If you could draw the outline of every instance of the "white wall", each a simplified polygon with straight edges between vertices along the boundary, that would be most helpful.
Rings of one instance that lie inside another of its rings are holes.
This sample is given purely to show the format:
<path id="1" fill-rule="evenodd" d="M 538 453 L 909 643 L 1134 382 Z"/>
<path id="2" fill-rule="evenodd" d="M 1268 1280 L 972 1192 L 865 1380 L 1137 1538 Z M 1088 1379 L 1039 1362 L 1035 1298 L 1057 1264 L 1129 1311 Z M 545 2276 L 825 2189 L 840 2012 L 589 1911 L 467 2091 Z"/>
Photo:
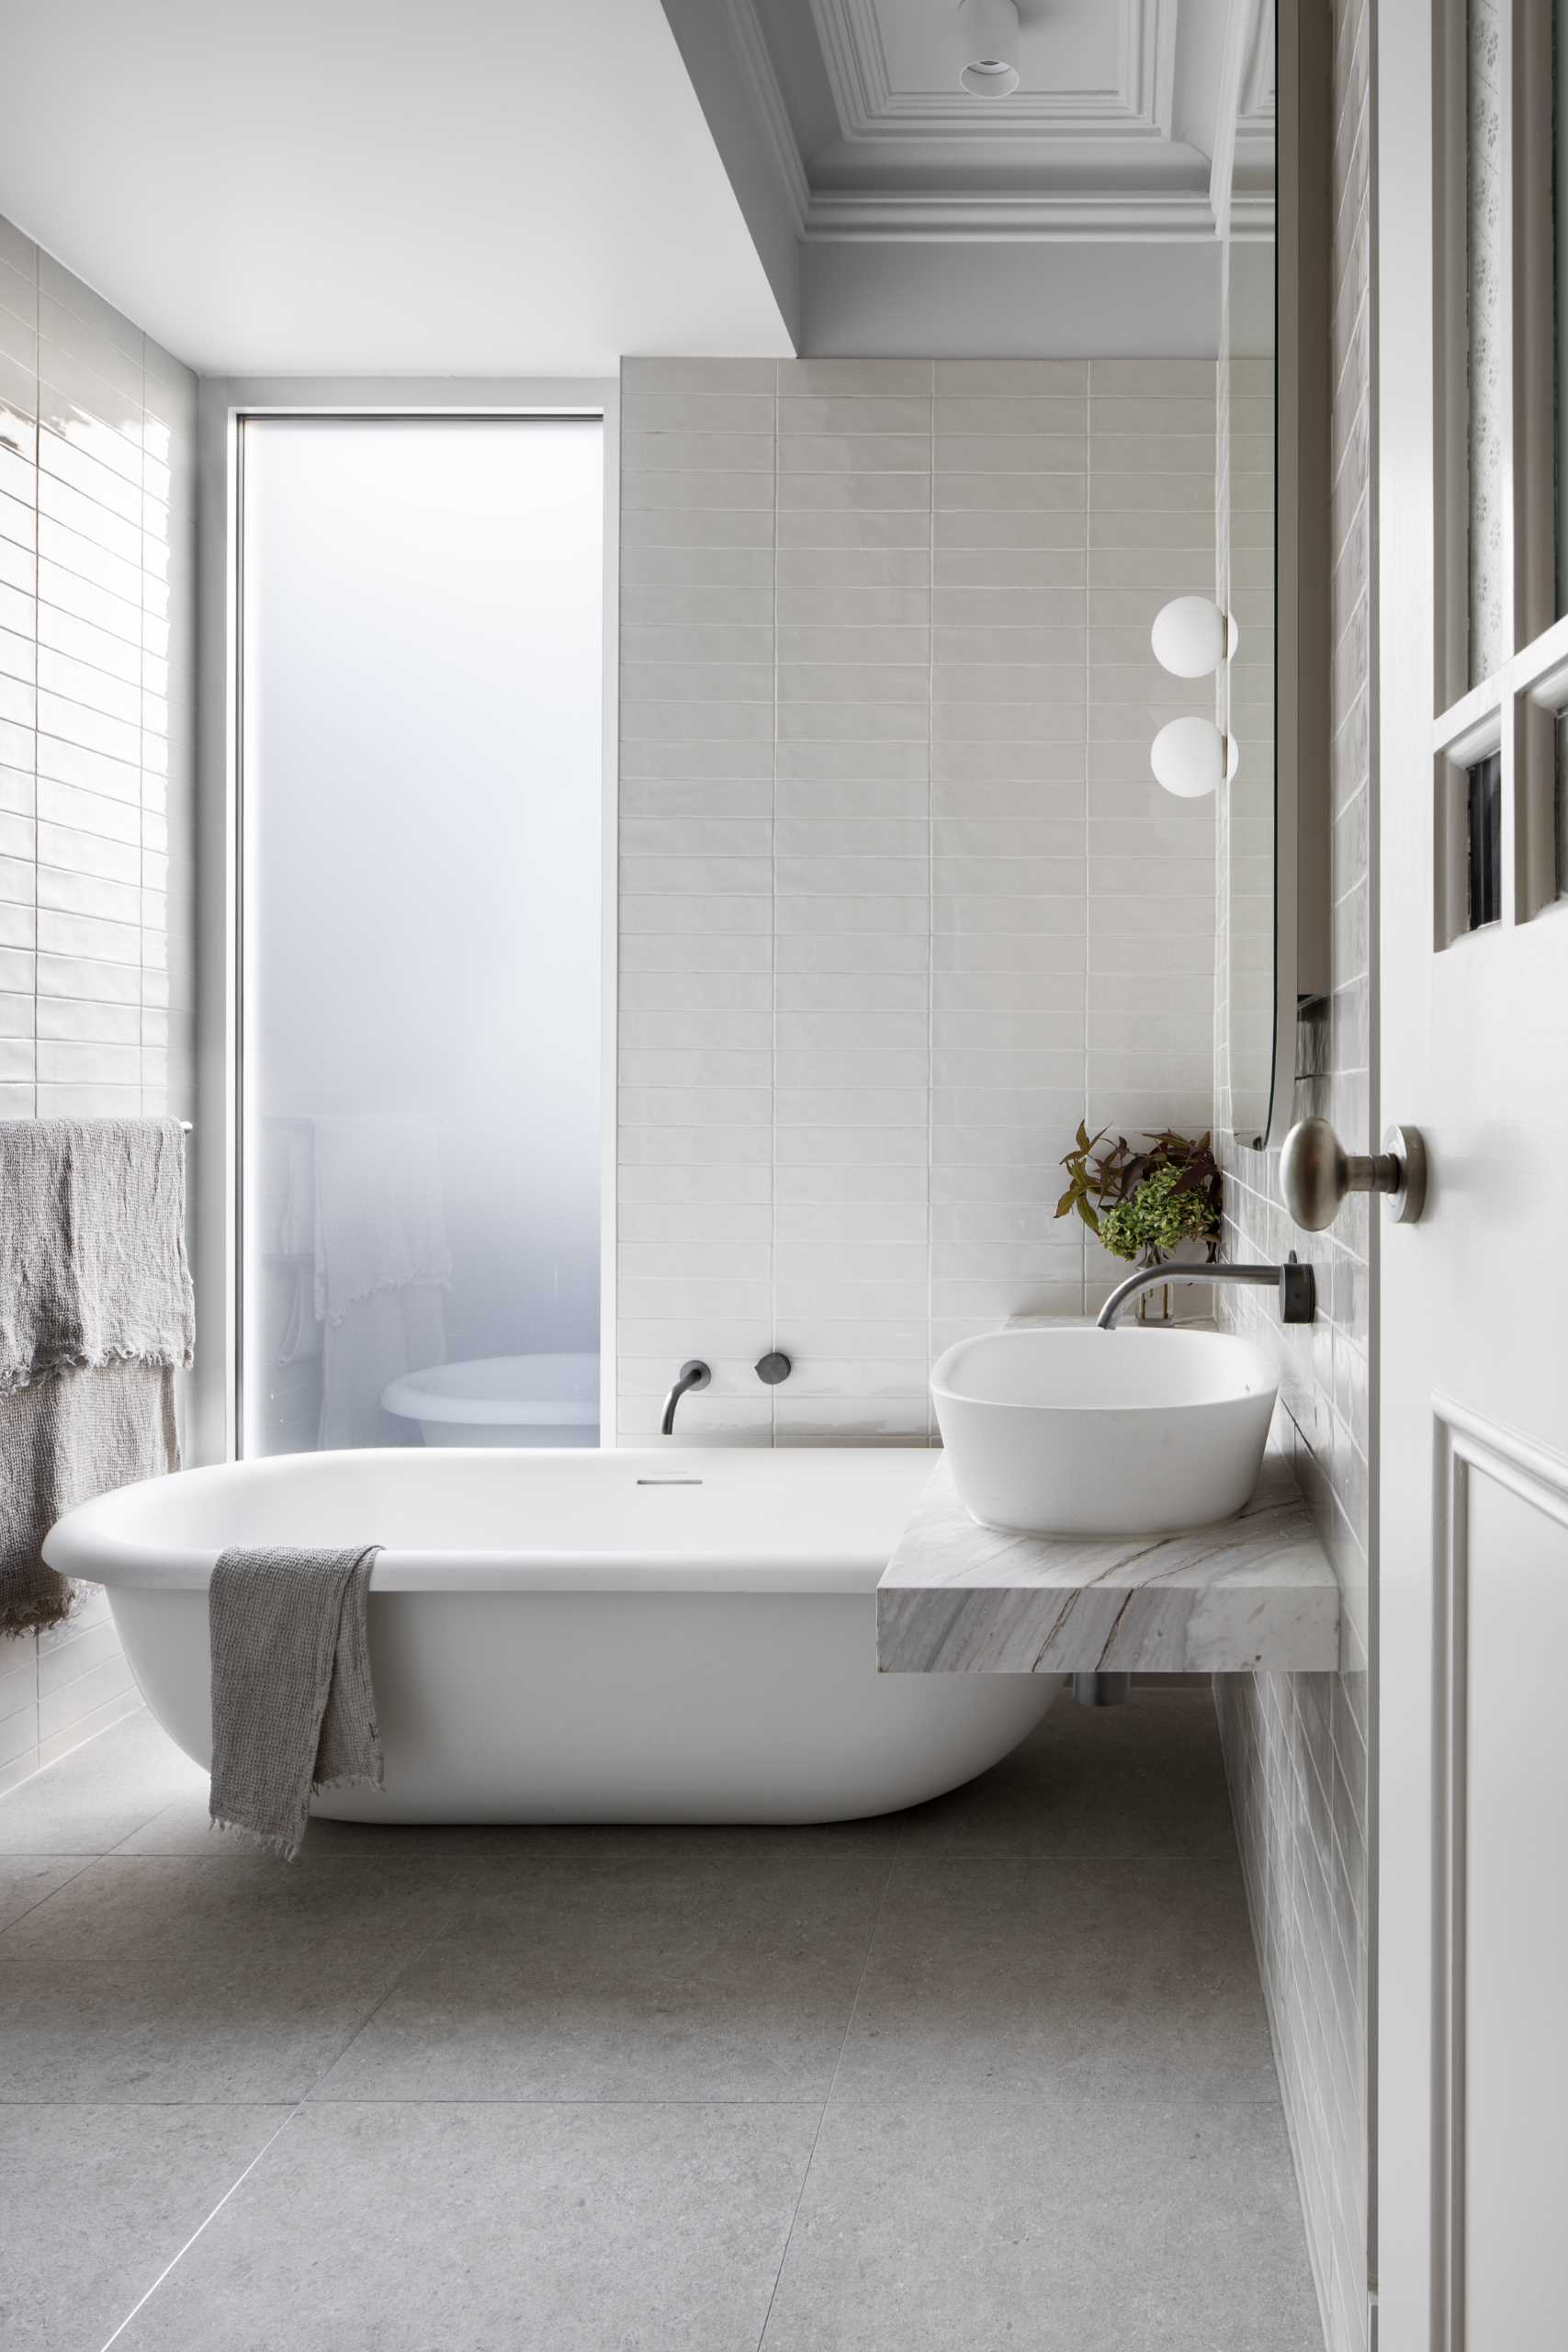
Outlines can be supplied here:
<path id="1" fill-rule="evenodd" d="M 1213 589 L 1214 453 L 1213 361 L 628 361 L 623 378 L 619 1334 L 622 1435 L 633 1442 L 654 1428 L 659 1397 L 683 1358 L 710 1360 L 714 1387 L 682 1405 L 684 1435 L 746 1442 L 927 1442 L 929 1361 L 952 1338 L 1027 1308 L 1081 1314 L 1122 1269 L 1052 1213 L 1076 1123 L 1206 1127 L 1212 1112 L 1213 806 L 1172 801 L 1148 775 L 1148 743 L 1164 719 L 1213 695 L 1156 669 L 1148 623 L 1169 594 Z M 795 1359 L 790 1382 L 769 1393 L 750 1367 L 774 1343 Z"/>
<path id="2" fill-rule="evenodd" d="M 46 253 L 0 220 L 0 1116 L 191 1113 L 193 1072 L 194 377 Z M 139 1703 L 100 1590 L 70 1623 L 34 1638 L 0 1640 L 0 1787 L 47 1762 Z"/>
<path id="3" fill-rule="evenodd" d="M 800 350 L 807 355 L 1059 357 L 1213 356 L 1219 346 L 1220 254 L 1217 243 L 886 243 L 812 241 L 802 247 Z"/>

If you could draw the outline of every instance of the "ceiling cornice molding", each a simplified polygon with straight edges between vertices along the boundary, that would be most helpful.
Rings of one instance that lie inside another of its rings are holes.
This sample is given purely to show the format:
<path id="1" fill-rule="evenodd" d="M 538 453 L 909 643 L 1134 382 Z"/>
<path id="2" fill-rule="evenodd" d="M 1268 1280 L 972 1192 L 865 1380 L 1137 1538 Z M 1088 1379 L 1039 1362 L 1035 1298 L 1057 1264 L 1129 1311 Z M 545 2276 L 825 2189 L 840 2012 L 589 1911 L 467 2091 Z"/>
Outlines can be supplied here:
<path id="1" fill-rule="evenodd" d="M 1123 14 L 1122 42 L 1130 42 L 1141 33 L 1150 51 L 1144 69 L 1151 79 L 1151 117 L 1162 138 L 1170 138 L 1173 122 L 1179 6 L 1176 0 L 1153 0 L 1153 6 L 1145 13 L 1140 26 L 1131 7 Z"/>
<path id="2" fill-rule="evenodd" d="M 774 159 L 779 179 L 798 235 L 805 236 L 811 199 L 810 183 L 753 0 L 731 0 L 729 12 L 735 31 L 737 54 L 748 83 L 765 141 Z"/>
<path id="3" fill-rule="evenodd" d="M 1216 226 L 1206 192 L 1161 192 L 1147 194 L 908 194 L 851 191 L 812 194 L 804 233 L 808 243 L 1044 243 L 1213 242 Z"/>
<path id="4" fill-rule="evenodd" d="M 1275 20 L 1273 9 L 1258 7 L 1252 12 L 1249 42 L 1241 74 L 1238 99 L 1238 130 L 1241 136 L 1273 136 L 1277 108 L 1277 77 Z"/>
<path id="5" fill-rule="evenodd" d="M 1276 237 L 1275 200 L 1272 192 L 1238 190 L 1233 194 L 1230 208 L 1228 234 L 1232 243 L 1254 243 L 1272 244 Z"/>
<path id="6" fill-rule="evenodd" d="M 951 92 L 897 92 L 892 87 L 874 0 L 810 0 L 841 136 L 849 143 L 876 143 L 907 139 L 1056 143 L 1079 140 L 1168 141 L 1171 132 L 1178 0 L 1104 0 L 1119 9 L 1117 80 L 1114 87 L 1076 92 L 1019 90 L 1003 100 L 976 100 L 954 85 Z"/>

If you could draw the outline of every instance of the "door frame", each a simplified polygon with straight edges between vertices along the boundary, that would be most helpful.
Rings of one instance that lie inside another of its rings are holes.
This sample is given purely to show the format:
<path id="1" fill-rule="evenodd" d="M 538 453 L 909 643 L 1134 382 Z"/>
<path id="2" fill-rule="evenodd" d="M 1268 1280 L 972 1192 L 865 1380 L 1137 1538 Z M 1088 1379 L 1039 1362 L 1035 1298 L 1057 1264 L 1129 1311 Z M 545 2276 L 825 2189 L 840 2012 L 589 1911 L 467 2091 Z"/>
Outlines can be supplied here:
<path id="1" fill-rule="evenodd" d="M 241 423 L 248 417 L 312 417 L 530 419 L 575 415 L 602 422 L 604 451 L 601 874 L 601 1216 L 600 1258 L 601 1444 L 616 1443 L 615 1296 L 618 901 L 619 380 L 615 379 L 333 377 L 207 378 L 200 383 L 197 428 L 198 577 L 195 624 L 197 686 L 196 780 L 196 1125 L 190 1146 L 190 1236 L 199 1338 L 189 1393 L 186 1458 L 193 1465 L 236 1460 L 241 1438 L 242 1327 L 243 924 L 243 784 L 241 737 Z"/>

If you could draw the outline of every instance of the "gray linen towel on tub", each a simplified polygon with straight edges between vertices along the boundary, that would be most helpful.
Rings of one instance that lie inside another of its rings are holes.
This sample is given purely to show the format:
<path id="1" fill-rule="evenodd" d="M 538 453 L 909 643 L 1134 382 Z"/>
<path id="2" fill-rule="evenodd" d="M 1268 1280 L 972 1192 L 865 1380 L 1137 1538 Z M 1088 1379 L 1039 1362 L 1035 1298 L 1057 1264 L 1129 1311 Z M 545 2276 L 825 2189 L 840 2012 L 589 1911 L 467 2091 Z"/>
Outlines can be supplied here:
<path id="1" fill-rule="evenodd" d="M 66 1617 L 73 1589 L 44 1565 L 40 1547 L 51 1526 L 67 1509 L 121 1485 L 179 1467 L 174 1374 L 192 1362 L 193 1305 L 184 1238 L 184 1138 L 175 1119 L 0 1121 L 0 1634 L 17 1634 Z"/>
<path id="2" fill-rule="evenodd" d="M 209 1590 L 212 1750 L 210 1815 L 216 1826 L 246 1830 L 287 1860 L 296 1858 L 305 1836 L 311 1789 L 338 1785 L 381 1787 L 384 1770 L 367 1650 L 367 1597 L 371 1571 L 379 1545 L 355 1551 L 276 1547 L 225 1550 L 216 1564 Z"/>

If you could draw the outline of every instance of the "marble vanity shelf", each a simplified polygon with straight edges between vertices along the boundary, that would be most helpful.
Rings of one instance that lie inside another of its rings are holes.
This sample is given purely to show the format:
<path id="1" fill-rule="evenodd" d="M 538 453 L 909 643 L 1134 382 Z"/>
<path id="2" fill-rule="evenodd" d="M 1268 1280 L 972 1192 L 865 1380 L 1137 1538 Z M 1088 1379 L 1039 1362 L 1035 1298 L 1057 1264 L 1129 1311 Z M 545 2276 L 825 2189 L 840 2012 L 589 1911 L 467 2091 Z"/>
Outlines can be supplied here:
<path id="1" fill-rule="evenodd" d="M 880 1582 L 877 1598 L 878 1667 L 882 1672 L 1327 1671 L 1338 1667 L 1339 1590 L 1285 1457 L 1270 1448 L 1251 1500 L 1239 1517 L 1168 1536 L 1084 1539 L 1006 1534 L 976 1525 L 958 1499 L 945 1459 L 938 1463 Z"/>

